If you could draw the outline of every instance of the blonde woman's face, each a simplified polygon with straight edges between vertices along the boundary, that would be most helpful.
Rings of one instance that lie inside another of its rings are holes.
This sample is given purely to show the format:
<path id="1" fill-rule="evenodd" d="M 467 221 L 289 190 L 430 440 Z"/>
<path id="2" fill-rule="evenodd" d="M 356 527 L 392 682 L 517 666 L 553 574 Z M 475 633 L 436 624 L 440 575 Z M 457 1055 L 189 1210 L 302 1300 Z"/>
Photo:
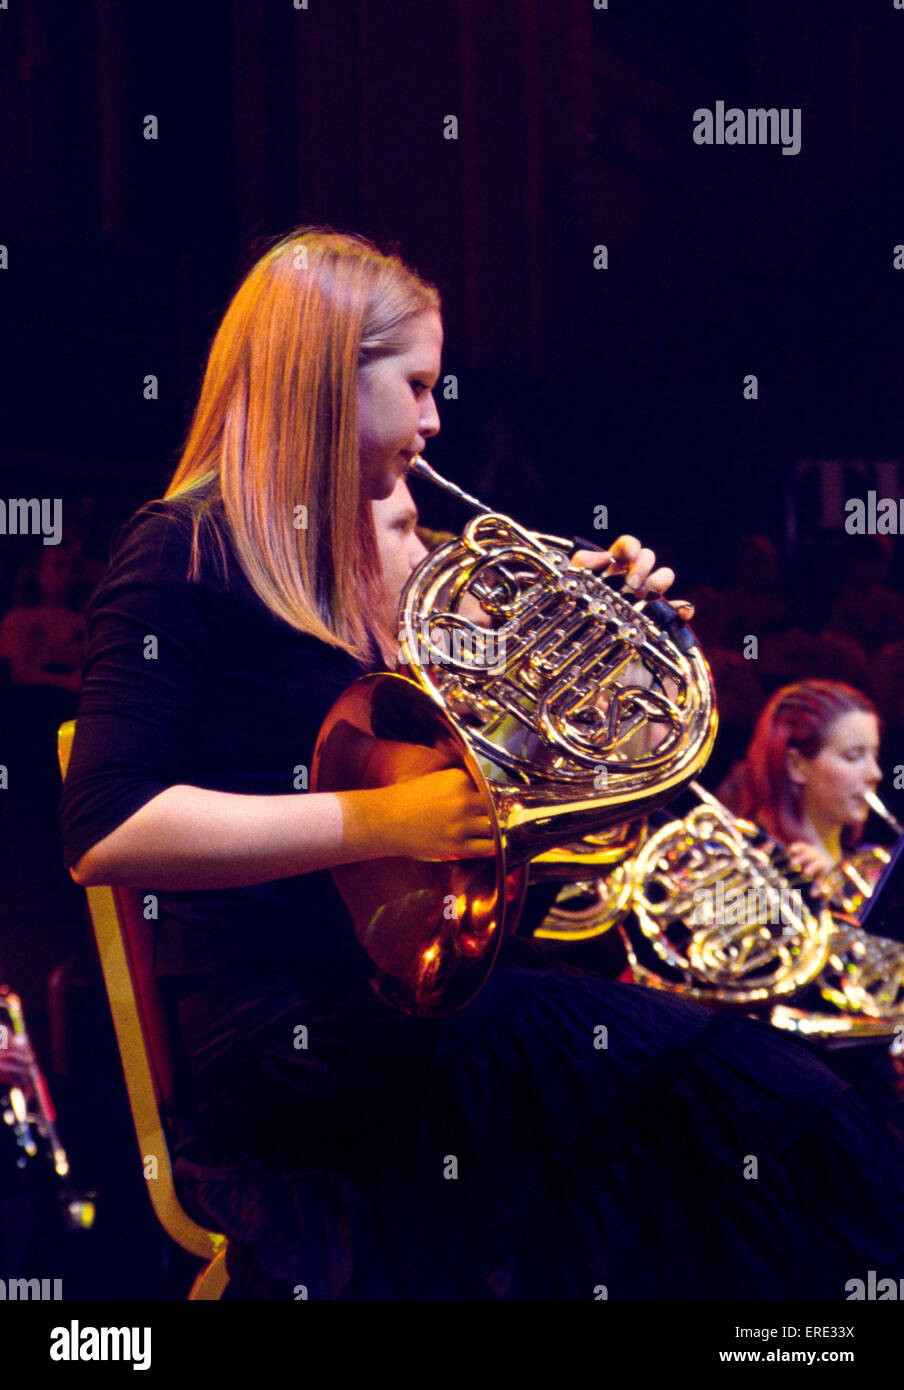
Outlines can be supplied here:
<path id="1" fill-rule="evenodd" d="M 388 499 L 410 464 L 411 458 L 425 447 L 426 440 L 439 432 L 439 419 L 433 396 L 433 390 L 439 378 L 442 346 L 442 328 L 439 314 L 429 310 L 410 319 L 399 351 L 370 363 L 358 371 L 359 452 L 364 496 L 374 500 Z"/>

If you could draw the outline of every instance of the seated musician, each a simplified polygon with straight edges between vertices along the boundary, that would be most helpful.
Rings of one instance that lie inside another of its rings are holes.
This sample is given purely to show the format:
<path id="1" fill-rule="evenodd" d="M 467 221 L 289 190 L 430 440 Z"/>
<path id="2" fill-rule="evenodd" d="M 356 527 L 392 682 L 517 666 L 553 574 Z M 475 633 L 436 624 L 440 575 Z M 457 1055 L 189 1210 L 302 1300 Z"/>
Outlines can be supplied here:
<path id="1" fill-rule="evenodd" d="M 763 1026 L 557 965 L 530 943 L 508 938 L 483 989 L 458 1013 L 424 1020 L 395 1010 L 371 990 L 372 965 L 328 870 L 383 860 L 479 860 L 495 853 L 487 809 L 465 772 L 450 767 L 382 788 L 318 793 L 306 789 L 317 734 L 336 697 L 392 645 L 371 504 L 385 500 L 440 426 L 433 394 L 441 370 L 440 294 L 398 258 L 357 237 L 302 227 L 273 245 L 244 278 L 216 334 L 184 452 L 164 497 L 144 506 L 125 527 L 87 613 L 89 642 L 71 761 L 61 803 L 65 860 L 78 884 L 123 884 L 157 896 L 155 972 L 191 1071 L 202 1156 L 197 1197 L 212 1226 L 229 1235 L 232 1297 L 516 1299 L 838 1297 L 859 1268 L 904 1275 L 904 1149 L 850 1087 L 793 1042 Z M 622 537 L 590 565 L 614 563 L 639 592 L 661 593 L 673 579 L 633 537 Z M 744 1181 L 750 1154 L 759 1155 L 759 1181 Z"/>

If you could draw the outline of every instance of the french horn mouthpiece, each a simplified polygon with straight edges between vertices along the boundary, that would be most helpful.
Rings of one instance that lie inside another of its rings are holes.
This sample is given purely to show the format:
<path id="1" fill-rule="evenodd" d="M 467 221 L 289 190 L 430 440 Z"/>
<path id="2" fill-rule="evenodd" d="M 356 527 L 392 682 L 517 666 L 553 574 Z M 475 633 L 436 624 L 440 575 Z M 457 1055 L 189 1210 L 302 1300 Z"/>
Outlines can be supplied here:
<path id="1" fill-rule="evenodd" d="M 881 818 L 885 820 L 892 830 L 898 835 L 904 834 L 904 827 L 884 805 L 878 796 L 873 791 L 865 791 L 864 799 L 869 807 Z"/>

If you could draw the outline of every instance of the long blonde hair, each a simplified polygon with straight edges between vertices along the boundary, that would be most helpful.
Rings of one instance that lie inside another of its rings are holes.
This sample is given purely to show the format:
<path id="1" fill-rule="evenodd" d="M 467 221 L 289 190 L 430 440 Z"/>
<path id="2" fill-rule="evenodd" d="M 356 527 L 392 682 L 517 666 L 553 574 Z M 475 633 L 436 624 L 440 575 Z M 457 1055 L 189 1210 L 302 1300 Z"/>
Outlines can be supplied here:
<path id="1" fill-rule="evenodd" d="M 199 398 L 180 460 L 164 497 L 186 501 L 193 517 L 190 579 L 199 574 L 199 529 L 207 518 L 224 553 L 216 515 L 221 505 L 237 556 L 250 584 L 268 608 L 296 629 L 367 660 L 371 633 L 383 644 L 379 617 L 385 599 L 370 502 L 361 495 L 358 444 L 357 377 L 359 367 L 400 349 L 407 322 L 418 313 L 441 310 L 439 292 L 399 259 L 363 238 L 317 227 L 300 227 L 275 243 L 252 267 L 233 298 L 213 340 Z"/>

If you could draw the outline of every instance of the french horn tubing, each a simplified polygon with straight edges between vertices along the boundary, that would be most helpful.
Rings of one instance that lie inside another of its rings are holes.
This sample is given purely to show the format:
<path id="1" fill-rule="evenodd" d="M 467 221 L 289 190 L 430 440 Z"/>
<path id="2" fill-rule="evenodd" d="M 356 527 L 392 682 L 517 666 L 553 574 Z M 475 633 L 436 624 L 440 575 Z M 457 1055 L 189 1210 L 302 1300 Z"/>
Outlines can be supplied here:
<path id="1" fill-rule="evenodd" d="M 882 846 L 873 846 L 853 851 L 817 880 L 817 888 L 831 909 L 858 918 L 865 904 L 871 897 L 878 881 L 891 858 L 890 852 Z M 863 796 L 871 810 L 887 823 L 898 838 L 904 833 L 904 828 L 873 791 L 866 791 Z"/>
<path id="2" fill-rule="evenodd" d="M 777 1027 L 829 1043 L 888 1040 L 904 1026 L 904 945 L 863 932 L 856 920 L 827 899 L 826 885 L 792 873 L 783 848 L 752 824 L 738 818 L 702 787 L 690 784 L 700 803 L 683 819 L 672 822 L 651 835 L 627 868 L 633 885 L 627 910 L 633 910 L 641 936 L 633 938 L 621 919 L 619 929 L 635 981 L 717 1007 L 736 1007 L 763 1013 Z"/>
<path id="3" fill-rule="evenodd" d="M 529 864 L 529 874 L 531 883 L 562 881 L 562 887 L 542 921 L 533 931 L 534 938 L 553 941 L 584 941 L 603 935 L 620 921 L 630 908 L 632 887 L 630 873 L 630 862 L 638 852 L 648 833 L 648 821 L 645 817 L 594 835 L 589 835 L 576 844 L 567 844 L 537 856 Z"/>
<path id="4" fill-rule="evenodd" d="M 795 994 L 817 976 L 828 959 L 831 926 L 828 912 L 811 903 L 802 890 L 803 879 L 793 882 L 775 862 L 775 846 L 755 825 L 741 820 L 695 782 L 690 788 L 700 801 L 684 819 L 671 822 L 652 835 L 631 865 L 632 907 L 648 950 L 645 960 L 621 927 L 633 975 L 639 982 L 675 992 L 713 1006 L 759 1007 Z"/>
<path id="5" fill-rule="evenodd" d="M 331 871 L 355 924 L 356 935 L 376 967 L 370 983 L 378 995 L 403 1011 L 426 1017 L 446 1014 L 466 1004 L 490 974 L 505 929 L 513 923 L 528 861 L 646 814 L 671 799 L 702 768 L 712 748 L 717 725 L 712 675 L 691 631 L 666 601 L 629 600 L 599 574 L 569 567 L 571 543 L 529 530 L 462 491 L 416 457 L 410 471 L 449 492 L 477 513 L 457 537 L 433 550 L 410 576 L 400 600 L 398 673 L 365 676 L 339 697 L 320 731 L 312 769 L 312 790 L 329 791 L 388 785 L 443 765 L 466 768 L 482 796 L 495 843 L 494 858 L 434 863 L 397 859 L 336 867 Z"/>
<path id="6" fill-rule="evenodd" d="M 864 794 L 864 799 L 869 807 L 882 819 L 886 822 L 898 837 L 904 834 L 904 828 L 901 824 L 888 809 L 874 791 L 868 789 Z"/>

